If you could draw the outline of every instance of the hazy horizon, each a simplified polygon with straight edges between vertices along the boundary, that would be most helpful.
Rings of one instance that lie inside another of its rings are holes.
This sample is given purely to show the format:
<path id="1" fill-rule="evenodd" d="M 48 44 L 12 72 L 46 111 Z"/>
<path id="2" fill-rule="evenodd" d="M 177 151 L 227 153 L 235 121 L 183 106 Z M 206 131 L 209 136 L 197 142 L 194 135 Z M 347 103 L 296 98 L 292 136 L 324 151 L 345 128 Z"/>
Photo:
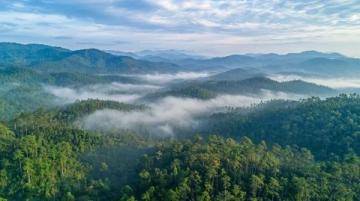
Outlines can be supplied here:
<path id="1" fill-rule="evenodd" d="M 132 51 L 128 50 L 116 49 L 100 49 L 95 47 L 79 48 L 70 48 L 62 46 L 49 44 L 45 43 L 24 43 L 13 41 L 0 41 L 0 43 L 12 43 L 24 45 L 45 45 L 55 47 L 64 48 L 73 51 L 88 49 L 97 49 L 105 52 L 112 53 L 110 52 L 129 53 L 140 53 L 146 51 L 173 51 L 180 52 L 186 54 L 208 58 L 215 57 L 223 57 L 235 55 L 259 55 L 274 54 L 281 55 L 294 54 L 298 54 L 306 52 L 317 52 L 329 54 L 340 54 L 347 57 L 358 58 L 360 58 L 360 56 L 353 56 L 341 53 L 342 52 L 324 51 L 320 51 L 312 49 L 305 50 L 294 52 L 261 52 L 244 52 L 242 53 L 234 52 L 226 54 L 222 54 L 214 55 L 198 53 L 193 51 L 189 50 L 171 48 L 165 48 L 143 49 Z"/>
<path id="2" fill-rule="evenodd" d="M 42 0 L 0 0 L 0 201 L 178 201 L 327 201 L 360 201 L 360 0 Z"/>
<path id="3" fill-rule="evenodd" d="M 360 4 L 355 0 L 311 1 L 313 2 L 299 1 L 294 2 L 282 0 L 276 1 L 207 1 L 140 0 L 135 2 L 130 0 L 113 0 L 109 1 L 93 0 L 64 1 L 56 0 L 52 1 L 0 0 L 0 37 L 2 41 L 25 43 L 38 43 L 74 49 L 95 48 L 105 50 L 130 51 L 130 52 L 148 49 L 179 49 L 210 56 L 220 56 L 232 54 L 259 53 L 279 53 L 300 52 L 310 50 L 325 52 L 336 52 L 353 57 L 360 57 L 360 14 Z"/>

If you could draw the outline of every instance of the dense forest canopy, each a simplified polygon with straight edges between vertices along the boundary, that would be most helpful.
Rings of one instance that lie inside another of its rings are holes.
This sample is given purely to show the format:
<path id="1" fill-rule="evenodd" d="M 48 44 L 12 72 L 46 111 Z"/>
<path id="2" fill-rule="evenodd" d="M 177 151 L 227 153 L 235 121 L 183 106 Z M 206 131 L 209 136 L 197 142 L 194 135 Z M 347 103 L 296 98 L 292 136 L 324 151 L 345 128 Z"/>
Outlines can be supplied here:
<path id="1" fill-rule="evenodd" d="M 199 136 L 181 140 L 162 138 L 153 138 L 124 131 L 120 134 L 104 134 L 84 131 L 72 124 L 76 119 L 96 109 L 111 108 L 119 110 L 136 110 L 145 108 L 115 102 L 94 100 L 82 101 L 59 109 L 43 110 L 21 115 L 14 120 L 0 127 L 1 150 L 1 197 L 12 200 L 143 200 L 283 200 L 360 200 L 360 165 L 356 113 L 360 100 L 359 96 L 351 95 L 345 95 L 324 100 L 313 98 L 296 103 L 291 103 L 283 107 L 279 106 L 263 109 L 254 108 L 244 113 L 234 109 L 229 113 L 213 115 L 210 120 L 216 122 L 207 128 L 235 139 L 212 136 L 203 138 Z M 329 128 L 322 126 L 323 121 L 329 122 Z"/>
<path id="2" fill-rule="evenodd" d="M 0 42 L 0 201 L 90 201 L 156 201 L 160 200 L 183 201 L 360 201 L 360 96 L 355 93 L 347 94 L 342 92 L 360 92 L 357 81 L 352 79 L 345 80 L 339 72 L 357 74 L 358 60 L 334 53 L 306 52 L 282 55 L 273 54 L 255 55 L 236 55 L 216 58 L 190 57 L 184 54 L 144 52 L 140 54 L 117 55 L 94 49 L 71 50 L 43 45 L 25 45 Z M 344 69 L 338 69 L 340 63 Z"/>
<path id="3" fill-rule="evenodd" d="M 334 157 L 343 157 L 347 154 L 354 152 L 358 155 L 360 154 L 360 140 L 359 136 L 360 126 L 359 112 L 360 106 L 360 96 L 355 94 L 346 95 L 344 94 L 339 96 L 325 99 L 313 98 L 303 100 L 294 106 L 282 107 L 271 105 L 270 109 L 262 110 L 244 116 L 241 111 L 236 111 L 236 108 L 233 112 L 215 114 L 210 118 L 205 130 L 210 133 L 216 133 L 220 132 L 227 137 L 239 138 L 246 136 L 257 142 L 264 140 L 270 143 L 283 145 L 293 145 L 309 148 L 318 159 L 328 159 Z M 281 102 L 278 104 L 285 104 Z"/>
<path id="4" fill-rule="evenodd" d="M 198 137 L 184 142 L 176 142 L 161 145 L 155 149 L 153 153 L 143 158 L 138 172 L 138 179 L 134 188 L 126 185 L 122 200 L 130 199 L 149 200 L 230 200 L 299 200 L 359 200 L 359 177 L 360 163 L 358 156 L 351 156 L 343 162 L 320 163 L 315 161 L 309 150 L 288 147 L 284 148 L 276 146 L 269 148 L 265 142 L 258 144 L 253 144 L 249 138 L 241 138 L 240 142 L 211 135 L 206 141 Z"/>

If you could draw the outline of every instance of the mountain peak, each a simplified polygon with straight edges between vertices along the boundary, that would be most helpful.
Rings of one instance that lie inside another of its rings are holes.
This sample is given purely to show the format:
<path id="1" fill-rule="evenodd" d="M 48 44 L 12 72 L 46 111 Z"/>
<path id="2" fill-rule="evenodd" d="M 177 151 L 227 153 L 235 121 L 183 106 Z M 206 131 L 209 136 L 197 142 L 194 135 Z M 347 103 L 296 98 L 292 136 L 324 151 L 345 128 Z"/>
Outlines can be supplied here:
<path id="1" fill-rule="evenodd" d="M 300 56 L 315 57 L 332 58 L 344 58 L 345 56 L 338 53 L 328 52 L 321 52 L 313 50 L 308 50 L 310 51 L 305 51 L 298 53 L 289 53 L 285 55 L 288 56 Z"/>

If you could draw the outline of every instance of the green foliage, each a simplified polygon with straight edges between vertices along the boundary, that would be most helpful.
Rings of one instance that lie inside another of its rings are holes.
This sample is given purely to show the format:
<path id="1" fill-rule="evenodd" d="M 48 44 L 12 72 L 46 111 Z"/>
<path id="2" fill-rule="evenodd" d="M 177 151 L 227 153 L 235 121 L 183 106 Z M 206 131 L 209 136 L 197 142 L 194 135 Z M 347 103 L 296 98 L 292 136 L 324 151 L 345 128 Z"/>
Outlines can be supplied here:
<path id="1" fill-rule="evenodd" d="M 295 146 L 287 146 L 283 148 L 277 145 L 268 148 L 265 142 L 253 143 L 247 138 L 239 138 L 238 141 L 212 136 L 205 140 L 199 137 L 187 140 L 147 139 L 137 135 L 120 133 L 107 135 L 84 131 L 78 128 L 73 124 L 76 120 L 97 110 L 106 108 L 127 111 L 145 108 L 141 106 L 129 105 L 110 101 L 87 100 L 51 110 L 41 110 L 21 115 L 7 124 L 13 129 L 0 125 L 0 198 L 11 200 L 124 200 L 128 201 L 141 200 L 249 200 L 292 200 L 297 201 L 308 200 L 312 201 L 323 200 L 360 200 L 360 160 L 355 151 L 345 153 L 341 160 L 332 161 L 331 155 L 325 155 L 322 161 L 316 161 L 309 150 Z M 268 114 L 274 117 L 274 111 L 284 115 L 286 110 L 293 115 L 326 114 L 337 114 L 335 109 L 342 111 L 352 118 L 357 111 L 354 107 L 359 104 L 359 96 L 342 96 L 323 101 L 316 99 L 305 100 L 301 103 L 285 102 L 273 102 L 270 109 L 264 104 L 246 113 L 232 112 L 230 117 L 246 118 L 240 121 L 224 118 L 217 123 L 231 122 L 244 124 L 252 118 Z M 341 118 L 342 131 L 353 128 Z M 268 125 L 266 119 L 259 119 L 262 123 L 257 127 Z M 302 119 L 286 116 L 291 120 L 303 121 Z M 317 153 L 322 153 L 321 146 Z M 349 143 L 348 147 L 356 145 Z M 316 141 L 316 134 L 312 137 Z M 269 140 L 271 145 L 275 142 Z M 329 119 L 324 117 L 324 122 Z"/>
<path id="2" fill-rule="evenodd" d="M 336 92 L 328 87 L 320 86 L 315 84 L 304 82 L 299 80 L 297 81 L 279 82 L 263 77 L 256 77 L 243 80 L 229 80 L 213 81 L 201 82 L 194 85 L 214 92 L 235 94 L 258 93 L 264 90 L 287 92 L 302 94 L 311 94 L 315 95 L 324 94 L 333 94 Z"/>
<path id="3" fill-rule="evenodd" d="M 43 88 L 48 85 L 55 86 L 62 86 L 79 88 L 85 86 L 96 84 L 107 84 L 113 82 L 128 82 L 133 83 L 138 81 L 128 77 L 114 76 L 105 76 L 74 73 L 66 72 L 49 74 L 35 71 L 27 68 L 10 67 L 0 68 L 0 120 L 10 120 L 17 116 L 21 113 L 34 111 L 40 108 L 51 108 L 57 106 L 58 102 L 56 97 Z"/>
<path id="4" fill-rule="evenodd" d="M 203 133 L 216 133 L 234 138 L 236 140 L 213 136 L 205 140 L 200 137 L 183 140 L 151 137 L 126 131 L 103 132 L 99 133 L 83 130 L 79 123 L 82 118 L 98 110 L 108 109 L 124 111 L 145 110 L 147 106 L 126 104 L 110 101 L 92 100 L 80 101 L 60 107 L 54 105 L 53 96 L 44 90 L 43 85 L 67 86 L 79 88 L 93 84 L 104 84 L 113 82 L 136 83 L 145 81 L 113 73 L 127 73 L 172 72 L 177 70 L 176 65 L 136 60 L 129 57 L 116 56 L 94 49 L 73 51 L 42 45 L 23 45 L 11 43 L 0 43 L 0 120 L 5 122 L 0 125 L 0 201 L 26 200 L 31 201 L 117 200 L 126 201 L 147 200 L 246 201 L 275 201 L 279 200 L 302 201 L 360 201 L 360 97 L 356 95 L 344 95 L 324 100 L 313 98 L 299 102 L 275 101 L 244 109 L 232 109 L 228 112 L 211 116 Z M 266 90 L 308 94 L 333 94 L 335 90 L 302 81 L 278 82 L 262 77 L 250 78 L 256 75 L 263 76 L 255 72 L 238 69 L 215 76 L 210 80 L 180 83 L 162 92 L 151 94 L 146 98 L 157 98 L 167 96 L 204 99 L 210 99 L 221 93 L 232 94 L 260 93 Z M 213 62 L 219 65 L 255 64 L 261 60 L 252 57 L 234 56 L 204 61 L 206 65 Z M 337 68 L 344 62 L 325 59 L 314 59 L 303 63 L 303 68 L 317 66 L 319 71 L 328 71 L 327 67 Z"/>
<path id="5" fill-rule="evenodd" d="M 79 128 L 79 125 L 76 124 L 77 120 L 88 115 L 89 115 L 98 110 L 107 109 L 117 110 L 121 111 L 142 110 L 146 107 L 142 105 L 134 105 L 116 102 L 114 101 L 108 101 L 92 99 L 87 99 L 89 100 L 78 101 L 74 103 L 70 104 L 64 106 L 46 110 L 42 109 L 37 110 L 31 113 L 23 113 L 11 121 L 11 125 L 17 133 L 19 132 L 24 133 L 25 129 L 30 130 L 39 130 L 43 128 L 53 128 L 57 127 L 68 128 Z"/>
<path id="6" fill-rule="evenodd" d="M 321 100 L 317 98 L 312 98 L 304 100 L 298 104 L 288 107 L 274 107 L 271 109 L 261 110 L 245 115 L 236 111 L 232 112 L 213 115 L 206 129 L 210 132 L 221 133 L 226 136 L 230 136 L 238 139 L 246 135 L 256 142 L 265 141 L 272 144 L 277 143 L 281 145 L 295 145 L 301 147 L 305 147 L 312 151 L 316 158 L 326 160 L 330 158 L 343 157 L 352 152 L 360 154 L 360 137 L 359 133 L 360 125 L 360 97 L 357 95 L 342 95 L 337 97 Z"/>
<path id="7" fill-rule="evenodd" d="M 9 120 L 20 114 L 20 113 L 33 111 L 41 107 L 45 108 L 49 108 L 53 106 L 52 99 L 53 101 L 55 97 L 47 93 L 43 90 L 41 86 L 29 86 L 21 85 L 19 86 L 15 86 L 9 90 L 4 93 L 0 93 L 1 97 L 0 98 L 0 120 Z"/>
<path id="8" fill-rule="evenodd" d="M 28 135 L 20 138 L 14 143 L 9 157 L 14 162 L 10 163 L 5 163 L 2 168 L 2 172 L 5 172 L 4 176 L 9 179 L 7 184 L 2 188 L 2 192 L 10 198 L 18 200 L 23 200 L 27 199 L 36 200 L 50 200 L 56 196 L 60 197 L 64 192 L 64 190 L 71 190 L 83 180 L 85 176 L 85 168 L 77 161 L 70 144 L 65 142 L 54 144 L 49 143 L 43 138 L 32 135 Z"/>
<path id="9" fill-rule="evenodd" d="M 98 200 L 109 200 L 119 193 L 109 192 L 109 182 L 107 177 L 111 177 L 116 173 L 123 173 L 131 169 L 129 165 L 136 162 L 133 159 L 140 156 L 142 152 L 136 153 L 132 148 L 132 157 L 128 158 L 128 166 L 124 166 L 119 170 L 111 160 L 106 160 L 105 155 L 101 155 L 100 150 L 111 149 L 116 150 L 124 150 L 119 146 L 127 141 L 135 141 L 134 137 L 128 139 L 126 136 L 118 137 L 106 136 L 78 129 L 72 126 L 72 122 L 69 122 L 69 117 L 74 118 L 87 114 L 96 108 L 103 108 L 110 107 L 114 109 L 120 109 L 129 110 L 136 107 L 109 101 L 88 100 L 76 103 L 67 107 L 49 111 L 41 110 L 34 113 L 23 114 L 13 121 L 9 123 L 15 132 L 0 124 L 0 196 L 12 200 L 87 200 L 95 198 Z M 119 157 L 122 152 L 118 151 L 116 155 L 111 155 L 112 159 Z M 108 162 L 111 166 L 112 170 L 108 170 L 107 165 L 104 161 Z M 96 172 L 101 172 L 100 176 L 95 176 Z M 120 166 L 121 162 L 116 160 L 117 165 Z M 105 151 L 107 157 L 111 152 Z M 116 177 L 111 181 L 115 183 Z M 101 163 L 100 167 L 97 162 Z M 124 158 L 127 156 L 120 156 Z"/>
<path id="10" fill-rule="evenodd" d="M 145 107 L 119 103 L 111 101 L 87 100 L 50 110 L 38 110 L 32 113 L 24 113 L 8 123 L 14 132 L 4 126 L 0 125 L 0 197 L 4 197 L 10 200 L 87 200 L 95 198 L 99 200 L 112 200 L 118 193 L 112 188 L 118 189 L 131 174 L 132 167 L 136 164 L 135 158 L 139 158 L 143 152 L 140 148 L 144 142 L 140 140 L 135 136 L 130 136 L 126 134 L 110 135 L 103 135 L 78 129 L 73 123 L 78 119 L 99 109 L 112 109 L 128 111 L 135 109 L 141 109 Z M 119 157 L 124 160 L 113 160 Z M 118 174 L 125 175 L 119 178 Z M 151 145 L 147 141 L 146 146 Z M 123 164 L 126 159 L 127 163 Z"/>
<path id="11" fill-rule="evenodd" d="M 100 78 L 102 77 L 99 76 L 83 74 L 75 73 L 62 72 L 58 73 L 53 73 L 49 74 L 50 80 L 48 83 L 56 86 L 81 86 L 99 83 L 103 83 L 107 81 L 104 80 Z"/>
<path id="12" fill-rule="evenodd" d="M 282 82 L 278 82 L 265 77 L 255 77 L 242 80 L 221 80 L 199 81 L 188 82 L 172 86 L 168 89 L 164 91 L 149 94 L 146 98 L 150 100 L 167 96 L 188 97 L 190 98 L 207 99 L 215 98 L 214 97 L 219 94 L 233 94 L 238 95 L 250 94 L 252 95 L 257 94 L 261 94 L 268 91 L 269 92 L 285 92 L 297 94 L 318 95 L 323 94 L 328 95 L 332 95 L 337 93 L 336 91 L 330 88 L 298 80 L 294 81 Z"/>
<path id="13" fill-rule="evenodd" d="M 104 100 L 88 99 L 90 100 L 78 101 L 63 108 L 55 115 L 55 119 L 62 121 L 73 122 L 81 117 L 91 114 L 98 110 L 109 109 L 123 111 L 141 110 L 145 109 L 145 106 L 141 105 L 134 105 L 116 102 L 117 101 L 108 101 Z"/>
<path id="14" fill-rule="evenodd" d="M 108 84 L 114 82 L 128 83 L 132 83 L 137 84 L 142 82 L 142 81 L 136 78 L 131 77 L 127 76 L 115 75 L 97 75 L 89 74 L 65 72 L 61 72 L 57 73 L 53 73 L 47 74 L 48 76 L 48 80 L 44 83 L 56 86 L 79 87 L 92 85 L 97 84 Z"/>
<path id="15" fill-rule="evenodd" d="M 88 49 L 73 51 L 61 48 L 42 45 L 37 45 L 33 44 L 29 45 L 24 45 L 13 43 L 0 43 L 0 65 L 12 65 L 35 69 L 42 72 L 73 72 L 93 74 L 102 73 L 129 73 L 160 72 L 172 72 L 177 70 L 176 65 L 168 63 L 158 63 L 133 59 L 132 57 L 117 56 L 95 49 Z"/>
<path id="16" fill-rule="evenodd" d="M 307 200 L 360 200 L 359 194 L 360 171 L 360 161 L 358 157 L 342 163 L 316 163 L 307 149 L 284 148 L 277 146 L 270 149 L 263 143 L 256 145 L 246 138 L 239 143 L 231 139 L 224 139 L 212 135 L 207 141 L 197 138 L 183 142 L 175 142 L 158 146 L 150 155 L 146 155 L 142 160 L 138 172 L 138 179 L 134 186 L 134 195 L 140 200 L 228 200 Z M 349 179 L 347 174 L 352 174 L 351 179 Z"/>
<path id="17" fill-rule="evenodd" d="M 26 83 L 31 85 L 38 82 L 46 81 L 48 79 L 42 74 L 41 74 L 29 69 L 20 68 L 16 67 L 3 67 L 5 68 L 0 68 L 0 83 L 3 84 L 13 83 L 17 84 L 22 83 Z"/>
<path id="18" fill-rule="evenodd" d="M 57 47 L 53 47 L 45 45 L 35 44 L 23 45 L 15 43 L 0 43 L 0 63 L 6 65 L 21 65 L 19 66 L 35 64 L 41 62 L 45 62 L 51 60 L 55 60 L 60 58 L 68 54 L 69 50 Z"/>

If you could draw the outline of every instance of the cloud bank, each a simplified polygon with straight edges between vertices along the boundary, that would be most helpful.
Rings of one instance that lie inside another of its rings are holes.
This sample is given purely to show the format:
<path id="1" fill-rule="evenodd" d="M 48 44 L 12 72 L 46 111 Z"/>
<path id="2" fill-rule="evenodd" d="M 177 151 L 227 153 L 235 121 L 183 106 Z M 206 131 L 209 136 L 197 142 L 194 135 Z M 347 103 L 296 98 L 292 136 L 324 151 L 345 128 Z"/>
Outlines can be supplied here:
<path id="1" fill-rule="evenodd" d="M 181 81 L 188 80 L 192 80 L 209 77 L 211 74 L 207 72 L 180 72 L 176 73 L 172 73 L 174 74 L 166 73 L 160 73 L 146 74 L 142 74 L 126 75 L 124 76 L 135 77 L 151 83 L 158 84 L 165 84 L 174 81 L 178 81 L 183 80 Z"/>
<path id="2" fill-rule="evenodd" d="M 70 103 L 79 100 L 96 99 L 105 100 L 109 100 L 127 103 L 133 102 L 147 93 L 157 90 L 162 87 L 154 85 L 144 85 L 126 84 L 114 82 L 110 84 L 99 84 L 83 87 L 76 89 L 67 87 L 49 86 L 44 86 L 45 91 L 49 92 L 59 98 L 62 102 L 66 103 Z"/>
<path id="3" fill-rule="evenodd" d="M 307 76 L 295 75 L 291 75 L 273 74 L 275 75 L 270 75 L 268 76 L 269 78 L 280 82 L 298 80 L 302 80 L 306 82 L 314 83 L 320 85 L 326 86 L 335 89 L 339 89 L 360 88 L 360 81 L 359 79 L 355 79 L 342 77 L 332 78 L 321 77 Z"/>
<path id="4" fill-rule="evenodd" d="M 254 104 L 274 99 L 297 99 L 302 98 L 302 96 L 277 92 L 272 92 L 263 90 L 261 95 L 255 96 L 229 95 L 221 95 L 213 99 L 207 100 L 203 100 L 188 98 L 166 97 L 156 102 L 148 104 L 149 109 L 144 111 L 124 112 L 112 110 L 104 110 L 98 111 L 86 117 L 82 121 L 82 126 L 86 129 L 114 130 L 115 129 L 130 129 L 138 131 L 146 130 L 152 133 L 163 135 L 174 135 L 176 128 L 185 128 L 196 127 L 199 123 L 199 117 L 225 109 L 225 107 L 248 107 Z"/>

